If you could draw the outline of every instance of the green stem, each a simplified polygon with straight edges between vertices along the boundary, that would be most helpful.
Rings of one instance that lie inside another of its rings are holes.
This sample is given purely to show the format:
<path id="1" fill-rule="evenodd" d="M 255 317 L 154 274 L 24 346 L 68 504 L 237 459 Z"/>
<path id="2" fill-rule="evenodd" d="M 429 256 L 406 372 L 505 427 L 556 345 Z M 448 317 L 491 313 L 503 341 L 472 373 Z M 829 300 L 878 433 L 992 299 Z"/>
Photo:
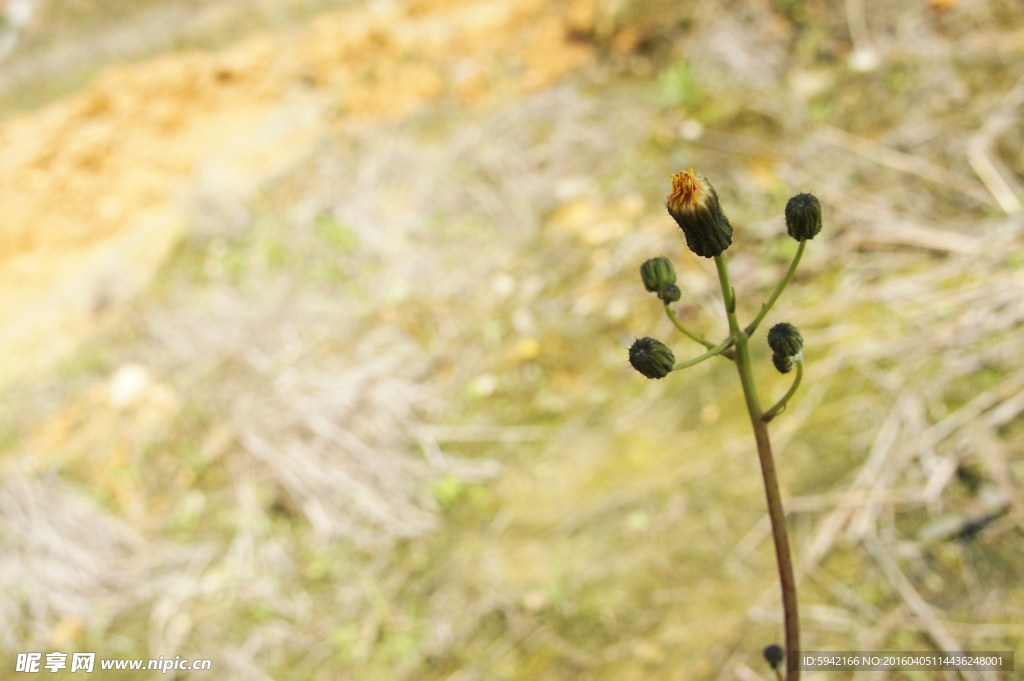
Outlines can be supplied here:
<path id="1" fill-rule="evenodd" d="M 789 390 L 782 399 L 766 412 L 764 414 L 761 420 L 766 424 L 785 409 L 789 400 L 796 392 L 802 380 L 804 364 L 802 357 L 795 360 L 797 373 L 794 382 Z"/>
<path id="2" fill-rule="evenodd" d="M 693 366 L 714 356 L 721 354 L 733 344 L 733 338 L 729 337 L 719 345 L 713 348 L 706 353 L 698 357 L 688 361 L 677 364 L 673 367 L 673 371 L 684 369 Z"/>
<path id="3" fill-rule="evenodd" d="M 710 349 L 715 347 L 714 343 L 698 336 L 684 327 L 678 319 L 671 307 L 669 303 L 665 303 L 665 309 L 668 316 L 675 326 L 679 330 L 693 340 L 701 344 Z"/>
<path id="4" fill-rule="evenodd" d="M 710 349 L 715 347 L 714 343 L 696 335 L 683 326 L 671 308 L 669 303 L 665 303 L 665 307 L 666 313 L 675 326 L 679 330 L 690 338 Z M 731 360 L 734 360 L 734 353 L 730 350 L 725 350 L 719 354 Z"/>
<path id="5" fill-rule="evenodd" d="M 760 323 L 771 309 L 793 277 L 804 251 L 806 244 L 806 240 L 802 240 L 791 264 L 785 276 L 772 295 L 767 303 L 763 305 L 761 310 L 754 320 L 746 327 L 745 331 L 748 336 L 752 336 Z"/>
<path id="6" fill-rule="evenodd" d="M 796 582 L 789 545 L 782 502 L 766 424 L 762 420 L 762 413 L 751 366 L 748 334 L 740 329 L 735 314 L 735 294 L 730 282 L 726 260 L 724 254 L 715 257 L 731 333 L 735 341 L 735 359 L 754 433 L 761 465 L 780 578 L 784 616 L 787 681 L 799 681 L 800 671 L 798 664 L 800 648 Z M 787 280 L 795 268 L 795 260 Z M 802 248 L 798 252 L 798 261 Z"/>

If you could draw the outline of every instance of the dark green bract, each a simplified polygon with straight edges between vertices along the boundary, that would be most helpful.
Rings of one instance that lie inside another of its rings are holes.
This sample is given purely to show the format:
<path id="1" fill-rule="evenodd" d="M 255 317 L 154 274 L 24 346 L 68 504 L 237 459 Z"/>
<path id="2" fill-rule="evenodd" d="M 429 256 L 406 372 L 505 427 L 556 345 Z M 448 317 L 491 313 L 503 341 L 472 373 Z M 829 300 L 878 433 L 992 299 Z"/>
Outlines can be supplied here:
<path id="1" fill-rule="evenodd" d="M 629 350 L 629 360 L 634 369 L 646 377 L 652 379 L 662 379 L 672 371 L 675 364 L 675 357 L 671 350 L 658 340 L 649 337 L 645 337 L 635 341 Z"/>
<path id="2" fill-rule="evenodd" d="M 658 289 L 658 297 L 665 303 L 677 302 L 681 297 L 681 291 L 678 286 L 673 283 L 665 283 Z"/>
<path id="3" fill-rule="evenodd" d="M 792 356 L 787 355 L 775 352 L 773 355 L 772 360 L 775 367 L 780 373 L 785 374 L 789 373 L 793 368 L 794 363 Z"/>
<path id="4" fill-rule="evenodd" d="M 803 347 L 803 339 L 798 329 L 794 325 L 783 322 L 772 327 L 768 333 L 767 341 L 771 349 L 776 353 L 791 357 L 799 353 Z"/>
<path id="5" fill-rule="evenodd" d="M 674 284 L 676 280 L 676 275 L 672 263 L 667 259 L 663 257 L 656 257 L 643 263 L 640 271 L 643 282 L 647 291 L 652 292 L 658 292 L 663 285 L 668 284 Z"/>
<path id="6" fill-rule="evenodd" d="M 801 193 L 791 198 L 786 205 L 785 214 L 788 235 L 798 241 L 813 239 L 822 229 L 821 205 L 817 198 L 811 194 Z"/>
<path id="7" fill-rule="evenodd" d="M 697 255 L 708 258 L 720 255 L 732 244 L 733 228 L 721 208 L 715 190 L 709 185 L 705 201 L 676 211 L 670 202 L 667 206 L 669 212 L 683 232 L 688 248 Z"/>

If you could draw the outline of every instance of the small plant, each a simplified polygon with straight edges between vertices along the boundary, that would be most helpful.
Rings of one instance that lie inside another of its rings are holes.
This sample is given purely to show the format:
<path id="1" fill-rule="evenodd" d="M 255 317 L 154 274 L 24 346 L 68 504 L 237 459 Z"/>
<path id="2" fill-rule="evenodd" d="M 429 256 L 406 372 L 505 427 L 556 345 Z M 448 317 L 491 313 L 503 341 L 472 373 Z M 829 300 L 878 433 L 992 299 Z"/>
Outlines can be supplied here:
<path id="1" fill-rule="evenodd" d="M 779 665 L 785 660 L 787 681 L 799 679 L 799 624 L 795 578 L 767 424 L 784 410 L 799 386 L 803 375 L 803 339 L 797 328 L 789 323 L 776 324 L 768 333 L 768 343 L 773 352 L 773 364 L 783 375 L 797 368 L 793 385 L 780 401 L 767 410 L 762 410 L 752 371 L 749 346 L 750 340 L 792 278 L 802 256 L 807 242 L 821 231 L 821 205 L 813 195 L 802 193 L 790 198 L 785 210 L 787 233 L 800 243 L 788 271 L 753 321 L 741 329 L 736 314 L 736 294 L 731 284 L 724 251 L 732 244 L 733 228 L 721 208 L 716 192 L 707 179 L 691 170 L 672 175 L 672 190 L 667 199 L 667 210 L 683 231 L 688 248 L 697 255 L 715 259 L 730 330 L 729 336 L 717 344 L 701 338 L 683 326 L 670 306 L 681 297 L 674 269 L 669 259 L 659 257 L 645 262 L 641 268 L 641 277 L 646 289 L 657 294 L 669 318 L 682 333 L 707 348 L 707 352 L 693 359 L 676 363 L 674 352 L 661 342 L 649 337 L 638 339 L 629 350 L 629 362 L 639 372 L 649 379 L 659 379 L 717 356 L 732 360 L 737 367 L 754 433 L 761 464 L 781 583 L 785 630 L 785 651 L 775 644 L 764 650 L 765 658 L 780 677 Z"/>

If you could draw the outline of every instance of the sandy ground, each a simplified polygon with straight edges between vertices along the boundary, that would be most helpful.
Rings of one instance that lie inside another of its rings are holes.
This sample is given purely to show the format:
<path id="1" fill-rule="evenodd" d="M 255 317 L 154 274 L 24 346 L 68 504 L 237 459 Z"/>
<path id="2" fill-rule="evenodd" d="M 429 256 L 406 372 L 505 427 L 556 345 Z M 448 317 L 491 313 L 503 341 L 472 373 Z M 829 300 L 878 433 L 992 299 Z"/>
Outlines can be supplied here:
<path id="1" fill-rule="evenodd" d="M 81 92 L 32 115 L 9 118 L 0 128 L 0 142 L 5 150 L 0 171 L 0 201 L 5 207 L 0 233 L 3 336 L 0 345 L 2 375 L 14 376 L 67 355 L 110 309 L 131 300 L 150 278 L 169 250 L 190 228 L 190 202 L 243 203 L 261 183 L 307 155 L 330 125 L 335 131 L 400 115 L 445 96 L 469 105 L 484 105 L 495 97 L 544 88 L 592 60 L 593 50 L 572 37 L 592 31 L 596 7 L 590 0 L 572 2 L 391 3 L 324 16 L 292 35 L 261 35 L 218 53 L 175 54 L 146 63 L 107 69 Z"/>

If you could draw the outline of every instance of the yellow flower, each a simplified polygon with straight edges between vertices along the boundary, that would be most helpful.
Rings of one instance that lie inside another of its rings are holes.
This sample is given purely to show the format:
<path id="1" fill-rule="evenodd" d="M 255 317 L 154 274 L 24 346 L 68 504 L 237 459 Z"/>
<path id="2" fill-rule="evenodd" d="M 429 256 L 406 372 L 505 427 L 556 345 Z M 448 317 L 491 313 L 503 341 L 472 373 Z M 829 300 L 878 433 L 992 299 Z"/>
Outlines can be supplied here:
<path id="1" fill-rule="evenodd" d="M 711 257 L 718 256 L 731 245 L 733 231 L 731 225 L 721 209 L 716 192 L 706 178 L 689 170 L 672 175 L 672 190 L 667 199 L 667 210 L 683 231 L 689 249 L 701 257 Z"/>

